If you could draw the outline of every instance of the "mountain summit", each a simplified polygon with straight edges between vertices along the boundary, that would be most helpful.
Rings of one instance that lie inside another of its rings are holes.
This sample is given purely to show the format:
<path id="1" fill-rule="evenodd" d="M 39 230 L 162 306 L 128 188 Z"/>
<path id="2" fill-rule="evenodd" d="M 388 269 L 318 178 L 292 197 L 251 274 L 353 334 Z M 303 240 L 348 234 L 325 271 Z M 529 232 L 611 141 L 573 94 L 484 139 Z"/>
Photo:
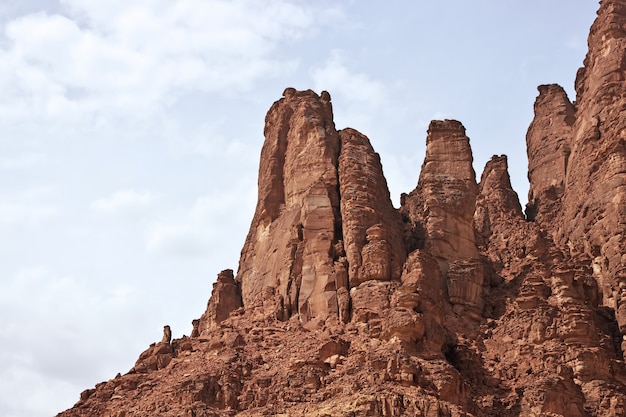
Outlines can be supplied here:
<path id="1" fill-rule="evenodd" d="M 426 140 L 426 155 L 415 190 L 402 195 L 400 209 L 392 206 L 380 159 L 366 136 L 353 129 L 335 129 L 330 93 L 287 89 L 267 114 L 259 172 L 258 201 L 236 274 L 231 269 L 219 273 L 205 313 L 193 323 L 192 335 L 172 340 L 169 325 L 164 328 L 164 337 L 141 354 L 132 370 L 82 392 L 78 403 L 59 417 L 207 416 L 535 416 L 602 417 L 626 415 L 626 216 L 626 3 L 619 0 L 603 0 L 589 37 L 589 51 L 576 80 L 576 100 L 572 103 L 559 85 L 541 85 L 535 105 L 535 115 L 527 134 L 530 189 L 525 215 L 509 179 L 506 156 L 493 156 L 477 182 L 469 139 L 460 121 L 431 121 Z"/>

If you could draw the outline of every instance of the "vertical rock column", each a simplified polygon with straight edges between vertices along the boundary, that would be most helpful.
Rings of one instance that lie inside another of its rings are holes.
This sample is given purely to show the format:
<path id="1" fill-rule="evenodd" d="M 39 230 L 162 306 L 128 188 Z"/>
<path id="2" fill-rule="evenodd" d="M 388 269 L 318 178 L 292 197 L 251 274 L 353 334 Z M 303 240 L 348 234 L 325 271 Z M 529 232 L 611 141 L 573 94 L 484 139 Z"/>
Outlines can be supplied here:
<path id="1" fill-rule="evenodd" d="M 275 103 L 267 114 L 265 129 L 265 142 L 261 153 L 258 203 L 248 236 L 244 245 L 236 279 L 241 287 L 243 302 L 246 308 L 261 308 L 265 314 L 276 314 L 277 318 L 285 319 L 298 313 L 303 321 L 338 315 L 336 261 L 339 256 L 341 226 L 337 169 L 339 150 L 339 136 L 334 126 L 330 96 L 325 91 L 319 96 L 311 91 L 297 91 L 291 88 L 285 90 L 284 97 Z"/>
<path id="2" fill-rule="evenodd" d="M 275 103 L 266 116 L 265 137 L 259 171 L 259 191 L 257 207 L 242 254 L 236 280 L 240 283 L 243 302 L 246 309 L 262 308 L 263 313 L 285 319 L 297 313 L 303 322 L 336 317 L 345 322 L 350 319 L 350 300 L 349 289 L 369 280 L 399 280 L 406 255 L 402 237 L 400 217 L 392 205 L 379 157 L 374 151 L 367 137 L 353 129 L 345 129 L 339 133 L 335 130 L 329 93 L 324 92 L 318 97 L 314 92 L 286 89 L 282 99 Z"/>
<path id="3" fill-rule="evenodd" d="M 478 259 L 479 255 L 475 240 L 473 220 L 478 189 L 472 163 L 473 159 L 468 137 L 462 124 L 453 120 L 432 121 L 429 127 L 426 146 L 426 154 L 416 189 L 409 194 L 403 196 L 401 211 L 403 218 L 411 227 L 406 238 L 407 242 L 423 241 L 421 246 L 437 260 L 442 273 L 441 287 L 447 290 L 450 301 L 459 313 L 466 308 L 476 313 L 482 309 L 482 287 L 484 279 L 484 267 Z M 415 232 L 424 234 L 422 236 L 410 236 Z"/>
<path id="4" fill-rule="evenodd" d="M 404 219 L 415 225 L 414 229 L 423 229 L 424 237 L 416 240 L 424 240 L 423 245 L 438 261 L 443 273 L 447 272 L 449 264 L 457 259 L 478 257 L 478 253 L 475 243 L 473 224 L 474 207 L 478 190 L 475 173 L 472 166 L 473 159 L 468 137 L 465 134 L 465 129 L 460 122 L 452 120 L 431 121 L 428 131 L 425 160 L 422 166 L 417 188 L 408 195 L 403 196 L 402 212 Z"/>
<path id="5" fill-rule="evenodd" d="M 241 294 L 233 275 L 233 270 L 224 270 L 219 273 L 216 281 L 213 285 L 212 293 L 205 312 L 197 323 L 195 335 L 200 336 L 207 336 L 219 327 L 220 323 L 228 317 L 231 312 L 243 306 L 242 305 Z"/>
<path id="6" fill-rule="evenodd" d="M 622 335 L 626 333 L 626 2 L 615 0 L 603 0 L 597 18 L 591 29 L 588 41 L 589 51 L 584 61 L 584 67 L 579 70 L 576 81 L 576 120 L 573 126 L 573 138 L 571 155 L 569 159 L 562 205 L 562 217 L 556 235 L 560 246 L 568 249 L 573 256 L 583 255 L 593 260 L 596 278 L 599 282 L 604 304 L 615 308 Z"/>
<path id="7" fill-rule="evenodd" d="M 569 100 L 563 88 L 555 84 L 538 86 L 539 94 L 534 105 L 534 118 L 528 130 L 526 140 L 529 165 L 528 170 L 528 177 L 530 184 L 526 212 L 529 219 L 535 221 L 541 226 L 549 230 L 553 229 L 553 223 L 560 213 L 561 201 L 565 188 L 565 181 L 569 156 L 571 152 L 572 132 L 572 126 L 575 120 L 575 108 Z"/>
<path id="8" fill-rule="evenodd" d="M 400 217 L 392 205 L 386 181 L 383 175 L 379 154 L 375 153 L 367 137 L 352 129 L 344 129 L 340 133 L 342 147 L 339 159 L 339 173 L 344 246 L 349 266 L 349 283 L 351 288 L 357 286 L 362 282 L 372 280 L 399 280 L 406 255 L 402 237 Z"/>
<path id="9" fill-rule="evenodd" d="M 508 171 L 507 156 L 494 156 L 487 163 L 482 174 L 476 204 L 474 219 L 475 232 L 478 246 L 482 254 L 488 258 L 496 269 L 509 265 L 513 260 L 523 258 L 528 254 L 538 258 L 544 248 L 544 241 L 540 238 L 538 227 L 533 223 L 525 220 L 517 194 L 512 188 Z"/>

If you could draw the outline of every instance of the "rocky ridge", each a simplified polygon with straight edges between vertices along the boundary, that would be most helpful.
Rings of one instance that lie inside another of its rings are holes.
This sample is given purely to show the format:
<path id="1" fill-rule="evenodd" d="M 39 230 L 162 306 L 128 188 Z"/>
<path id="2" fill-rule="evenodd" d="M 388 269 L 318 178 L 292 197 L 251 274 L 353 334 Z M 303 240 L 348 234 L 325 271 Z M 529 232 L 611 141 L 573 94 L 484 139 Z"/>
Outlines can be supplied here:
<path id="1" fill-rule="evenodd" d="M 603 0 L 589 36 L 589 52 L 577 77 L 574 103 L 558 85 L 540 86 L 533 120 L 527 133 L 530 191 L 525 217 L 509 178 L 506 156 L 493 156 L 477 183 L 469 139 L 460 121 L 431 121 L 426 140 L 426 154 L 416 189 L 402 196 L 400 209 L 393 208 L 380 162 L 367 137 L 353 129 L 335 130 L 330 94 L 288 89 L 267 113 L 259 173 L 258 202 L 236 276 L 231 269 L 220 272 L 204 314 L 193 322 L 192 335 L 172 340 L 167 325 L 162 340 L 143 351 L 132 370 L 83 392 L 77 405 L 58 416 L 192 416 L 535 416 L 626 416 L 626 370 L 623 354 L 626 331 L 626 209 L 624 205 L 626 177 L 626 54 L 626 4 L 617 0 Z"/>

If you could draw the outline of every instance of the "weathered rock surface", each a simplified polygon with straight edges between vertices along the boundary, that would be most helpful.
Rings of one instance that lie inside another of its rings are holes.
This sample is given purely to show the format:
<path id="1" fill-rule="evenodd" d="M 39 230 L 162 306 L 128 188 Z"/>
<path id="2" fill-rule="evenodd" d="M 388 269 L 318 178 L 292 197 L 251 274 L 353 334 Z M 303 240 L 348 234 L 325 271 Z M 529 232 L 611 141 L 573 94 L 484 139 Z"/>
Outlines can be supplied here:
<path id="1" fill-rule="evenodd" d="M 476 257 L 478 253 L 476 248 L 473 227 L 473 217 L 477 188 L 475 173 L 472 165 L 473 157 L 465 129 L 460 122 L 452 120 L 431 121 L 426 142 L 426 154 L 416 189 L 407 195 L 403 195 L 401 212 L 408 226 L 406 239 L 411 249 L 423 247 L 436 257 L 445 274 L 450 263 L 458 259 Z"/>
<path id="2" fill-rule="evenodd" d="M 338 164 L 341 202 L 341 214 L 344 246 L 349 267 L 349 283 L 351 288 L 365 281 L 372 280 L 399 280 L 406 255 L 403 241 L 401 221 L 397 212 L 392 206 L 386 181 L 383 174 L 379 156 L 374 151 L 366 137 L 353 129 L 345 129 L 340 132 L 341 148 Z"/>
<path id="3" fill-rule="evenodd" d="M 334 127 L 329 93 L 323 92 L 319 98 L 313 91 L 300 92 L 287 88 L 283 98 L 274 104 L 267 115 L 265 128 L 266 140 L 262 151 L 259 180 L 259 199 L 255 215 L 243 250 L 237 277 L 245 305 L 259 307 L 267 314 L 283 320 L 297 314 L 303 321 L 320 323 L 330 318 L 348 321 L 349 288 L 369 280 L 399 280 L 405 255 L 400 219 L 391 202 L 379 158 L 364 135 L 352 129 L 337 132 Z"/>
<path id="4" fill-rule="evenodd" d="M 626 46 L 626 6 L 622 1 L 604 0 L 589 35 L 589 50 L 583 66 L 577 73 L 575 106 L 570 104 L 564 94 L 556 86 L 544 87 L 535 107 L 536 116 L 528 135 L 529 162 L 531 185 L 530 214 L 536 213 L 537 220 L 560 248 L 575 257 L 583 257 L 593 262 L 594 276 L 598 283 L 603 304 L 615 310 L 623 333 L 626 329 L 626 284 L 626 212 L 626 97 L 626 60 L 623 52 Z M 555 152 L 551 158 L 539 150 L 544 146 Z"/>
<path id="5" fill-rule="evenodd" d="M 293 89 L 286 89 L 283 98 L 274 104 L 266 116 L 265 133 L 266 139 L 260 156 L 258 205 L 243 249 L 237 276 L 245 306 L 261 308 L 267 314 L 284 320 L 296 314 L 306 321 L 316 318 L 323 320 L 330 316 L 338 317 L 337 280 L 341 281 L 341 253 L 334 253 L 341 240 L 341 224 L 339 202 L 339 187 L 337 171 L 340 143 L 339 135 L 334 126 L 329 94 L 324 92 L 321 98 L 311 91 L 298 92 Z"/>
<path id="6" fill-rule="evenodd" d="M 548 224 L 554 221 L 560 210 L 560 204 L 565 188 L 565 177 L 572 144 L 572 126 L 575 120 L 575 107 L 569 100 L 563 88 L 555 84 L 550 85 L 542 85 L 538 87 L 539 93 L 534 106 L 535 110 L 535 116 L 528 130 L 527 137 L 527 148 L 529 164 L 528 169 L 528 176 L 531 186 L 528 197 L 526 212 L 529 218 L 543 224 Z"/>
<path id="7" fill-rule="evenodd" d="M 218 274 L 217 280 L 213 285 L 213 290 L 205 312 L 197 323 L 194 323 L 194 331 L 191 336 L 205 336 L 209 335 L 219 327 L 221 322 L 227 318 L 236 309 L 243 307 L 243 304 L 240 289 L 235 280 L 232 270 L 224 270 Z"/>
<path id="8" fill-rule="evenodd" d="M 617 310 L 617 316 L 622 332 L 626 331 L 626 274 L 626 195 L 626 59 L 624 55 L 626 44 L 626 4 L 620 1 L 604 1 L 601 5 L 598 18 L 592 27 L 589 39 L 589 52 L 576 79 L 577 111 L 574 126 L 572 153 L 566 179 L 566 188 L 563 200 L 563 220 L 558 232 L 559 244 L 568 246 L 574 254 L 582 253 L 594 260 L 604 303 Z"/>
<path id="9" fill-rule="evenodd" d="M 83 392 L 75 407 L 60 414 L 65 417 L 206 416 L 397 416 L 501 417 L 536 416 L 591 417 L 626 416 L 626 369 L 623 352 L 626 323 L 625 225 L 624 189 L 626 170 L 625 81 L 626 3 L 604 0 L 589 39 L 590 50 L 577 79 L 577 101 L 572 104 L 558 85 L 541 85 L 527 137 L 530 188 L 526 219 L 509 178 L 506 156 L 494 156 L 487 164 L 477 185 L 469 140 L 460 121 L 433 121 L 428 130 L 425 159 L 416 189 L 402 197 L 401 209 L 393 209 L 379 158 L 366 137 L 353 129 L 335 130 L 329 94 L 287 89 L 267 115 L 259 175 L 259 198 L 236 277 L 231 269 L 220 272 L 204 314 L 193 322 L 192 336 L 172 340 L 168 325 L 161 340 L 142 353 L 131 371 Z"/>

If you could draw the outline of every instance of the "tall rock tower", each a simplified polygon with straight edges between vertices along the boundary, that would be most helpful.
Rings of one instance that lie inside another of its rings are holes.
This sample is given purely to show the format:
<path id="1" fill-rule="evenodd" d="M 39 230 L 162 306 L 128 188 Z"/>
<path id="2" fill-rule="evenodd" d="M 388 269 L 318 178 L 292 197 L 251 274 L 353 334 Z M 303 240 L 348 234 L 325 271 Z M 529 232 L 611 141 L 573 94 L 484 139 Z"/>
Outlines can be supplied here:
<path id="1" fill-rule="evenodd" d="M 348 321 L 349 289 L 366 280 L 399 280 L 405 255 L 399 218 L 391 203 L 379 156 L 373 150 L 367 138 L 352 128 L 339 132 L 335 129 L 329 93 L 324 92 L 319 96 L 311 91 L 300 91 L 290 88 L 285 90 L 284 97 L 273 105 L 266 118 L 265 133 L 266 139 L 262 149 L 259 173 L 257 208 L 243 249 L 236 280 L 240 283 L 244 305 L 248 308 L 260 308 L 265 314 L 284 320 L 296 314 L 305 322 L 333 319 Z"/>
<path id="2" fill-rule="evenodd" d="M 589 259 L 593 264 L 594 276 L 599 284 L 603 304 L 615 309 L 622 334 L 626 334 L 626 3 L 619 0 L 603 0 L 588 39 L 589 49 L 583 67 L 579 69 L 576 80 L 576 102 L 571 104 L 559 86 L 542 86 L 535 107 L 536 115 L 527 137 L 528 147 L 530 188 L 528 214 L 539 223 L 563 250 L 574 256 Z"/>

